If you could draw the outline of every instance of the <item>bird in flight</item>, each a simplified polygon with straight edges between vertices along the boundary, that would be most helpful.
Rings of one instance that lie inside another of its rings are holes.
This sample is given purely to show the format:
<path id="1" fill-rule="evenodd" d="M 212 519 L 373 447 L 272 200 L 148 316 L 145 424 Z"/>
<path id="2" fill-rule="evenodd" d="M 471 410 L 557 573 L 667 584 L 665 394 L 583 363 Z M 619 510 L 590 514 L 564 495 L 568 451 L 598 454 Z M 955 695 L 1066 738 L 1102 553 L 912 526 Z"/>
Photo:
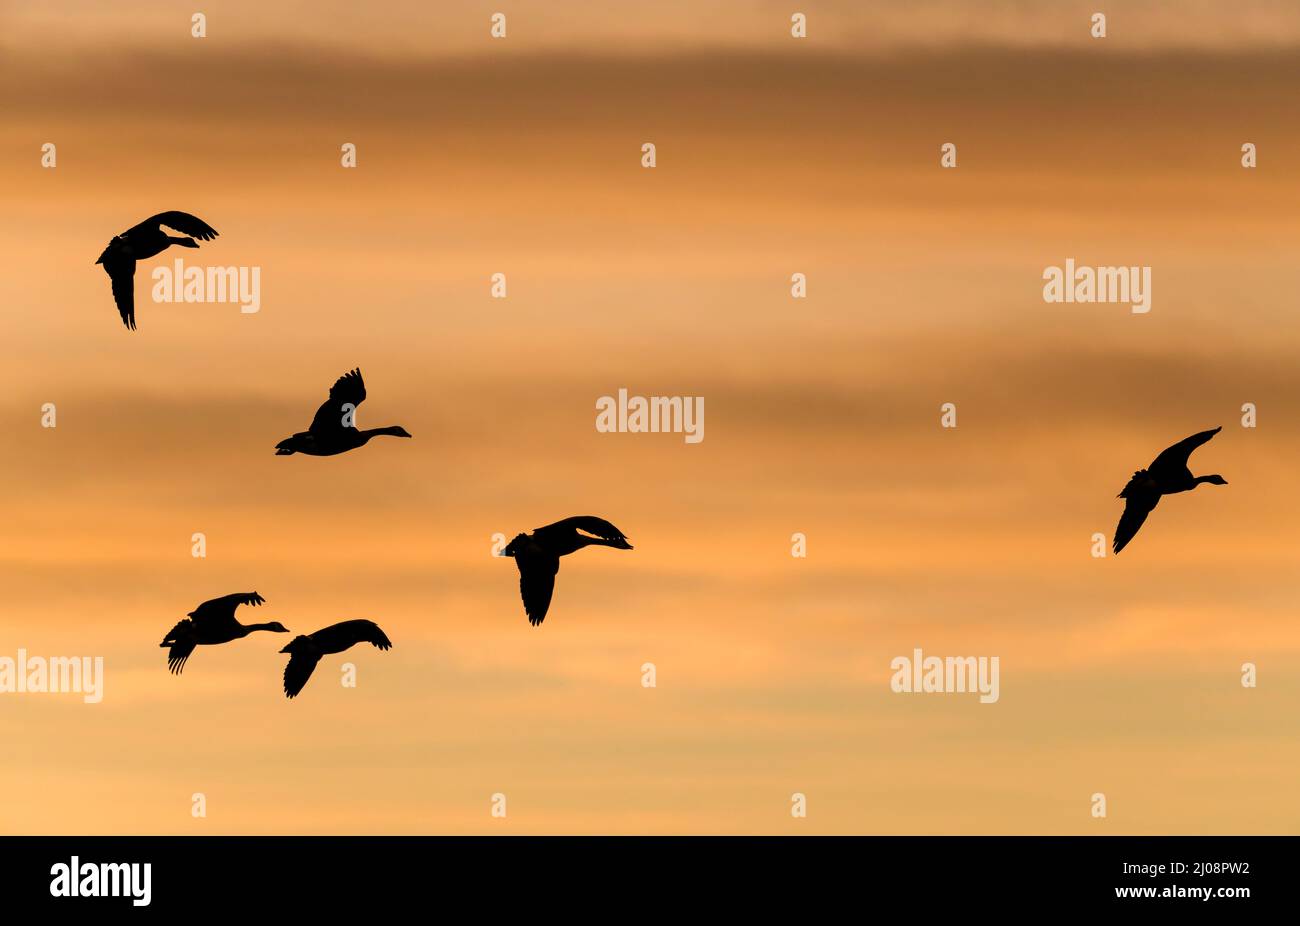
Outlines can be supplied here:
<path id="1" fill-rule="evenodd" d="M 276 455 L 289 455 L 299 453 L 316 456 L 330 456 L 358 448 L 366 444 L 373 436 L 382 435 L 409 438 L 413 436 L 400 426 L 393 426 L 362 430 L 356 428 L 355 417 L 356 408 L 365 400 L 367 394 L 360 369 L 354 369 L 338 379 L 329 392 L 329 397 L 318 409 L 308 430 L 296 433 L 276 444 Z"/>
<path id="2" fill-rule="evenodd" d="M 520 574 L 520 592 L 529 622 L 535 626 L 542 624 L 550 605 L 560 558 L 592 544 L 627 550 L 633 549 L 622 532 L 608 521 L 595 516 L 575 516 L 537 529 L 530 534 L 519 534 L 506 546 L 501 555 L 514 558 Z"/>
<path id="3" fill-rule="evenodd" d="M 168 668 L 174 674 L 180 674 L 187 660 L 197 645 L 217 645 L 240 639 L 255 631 L 290 632 L 280 622 L 274 622 L 245 625 L 235 619 L 235 611 L 240 604 L 255 606 L 264 604 L 264 599 L 256 592 L 232 594 L 203 602 L 166 635 L 160 646 L 169 647 Z"/>
<path id="4" fill-rule="evenodd" d="M 1222 427 L 1193 434 L 1160 453 L 1148 468 L 1137 471 L 1117 497 L 1126 499 L 1126 505 L 1115 532 L 1113 548 L 1116 555 L 1130 542 L 1162 496 L 1191 490 L 1201 483 L 1226 485 L 1227 481 L 1219 474 L 1194 477 L 1188 467 L 1189 456 L 1198 447 L 1210 440 Z"/>
<path id="5" fill-rule="evenodd" d="M 112 238 L 96 262 L 103 266 L 111 281 L 112 293 L 123 322 L 128 329 L 135 330 L 134 281 L 137 261 L 153 257 L 172 245 L 194 248 L 200 247 L 195 239 L 206 242 L 218 236 L 218 232 L 204 221 L 190 214 L 179 211 L 168 211 L 154 216 Z M 162 225 L 181 232 L 187 237 L 170 236 L 163 230 Z"/>
<path id="6" fill-rule="evenodd" d="M 286 666 L 283 679 L 286 697 L 292 699 L 303 689 L 323 655 L 340 653 L 361 642 L 368 642 L 385 651 L 391 648 L 392 643 L 379 626 L 370 620 L 359 619 L 341 622 L 307 635 L 298 636 L 280 651 L 291 654 L 291 658 Z"/>

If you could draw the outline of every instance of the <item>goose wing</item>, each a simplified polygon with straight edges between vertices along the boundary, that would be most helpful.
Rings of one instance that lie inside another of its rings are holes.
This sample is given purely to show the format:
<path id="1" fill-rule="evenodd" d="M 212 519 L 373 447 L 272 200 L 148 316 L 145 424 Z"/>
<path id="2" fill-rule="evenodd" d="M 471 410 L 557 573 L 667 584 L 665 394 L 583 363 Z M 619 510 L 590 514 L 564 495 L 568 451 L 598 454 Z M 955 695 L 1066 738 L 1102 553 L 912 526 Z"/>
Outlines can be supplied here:
<path id="1" fill-rule="evenodd" d="M 320 654 L 297 652 L 292 655 L 285 669 L 283 679 L 284 690 L 287 697 L 292 699 L 301 691 L 311 676 L 320 659 Z"/>
<path id="2" fill-rule="evenodd" d="M 520 593 L 529 622 L 534 626 L 541 625 L 548 611 L 553 594 L 555 579 L 559 566 L 559 558 L 534 554 L 532 555 L 516 555 L 515 560 L 520 573 Z"/>
<path id="3" fill-rule="evenodd" d="M 206 601 L 199 605 L 190 615 L 196 624 L 202 624 L 205 629 L 211 629 L 221 624 L 235 623 L 234 613 L 239 605 L 259 606 L 266 600 L 255 591 L 246 593 L 235 593 Z"/>
<path id="4" fill-rule="evenodd" d="M 355 415 L 351 419 L 351 425 L 346 429 L 343 422 L 344 416 L 349 413 L 342 407 L 346 404 L 350 404 L 352 413 L 366 398 L 365 385 L 359 369 L 355 369 L 340 377 L 330 389 L 329 397 L 318 409 L 308 430 L 315 434 L 329 434 L 348 429 L 355 429 Z"/>
<path id="5" fill-rule="evenodd" d="M 192 634 L 192 622 L 188 619 L 183 619 L 164 637 L 160 647 L 169 647 L 168 660 L 168 670 L 174 674 L 180 674 L 186 661 L 197 646 Z"/>
<path id="6" fill-rule="evenodd" d="M 538 529 L 535 533 L 554 531 L 558 533 L 573 530 L 580 530 L 606 540 L 617 541 L 627 541 L 625 535 L 610 522 L 596 516 L 575 516 L 554 523 Z"/>
<path id="7" fill-rule="evenodd" d="M 339 651 L 357 643 L 369 642 L 381 650 L 388 650 L 393 644 L 377 624 L 370 620 L 358 619 L 341 622 L 312 634 L 312 639 L 325 646 L 328 651 Z"/>
<path id="8" fill-rule="evenodd" d="M 134 312 L 134 277 L 136 269 L 136 261 L 132 258 L 111 255 L 107 250 L 101 262 L 110 279 L 113 297 L 124 325 L 132 331 L 136 328 Z"/>
<path id="9" fill-rule="evenodd" d="M 127 231 L 126 234 L 138 231 L 158 230 L 159 226 L 165 226 L 202 241 L 208 241 L 218 236 L 218 232 L 204 221 L 193 215 L 182 211 L 168 211 L 150 217 Z"/>
<path id="10" fill-rule="evenodd" d="M 1127 502 L 1116 529 L 1113 544 L 1113 552 L 1117 554 L 1131 541 L 1145 521 L 1148 515 L 1159 503 L 1160 493 L 1152 488 L 1146 472 L 1139 471 L 1120 494 Z"/>
<path id="11" fill-rule="evenodd" d="M 1207 442 L 1221 430 L 1221 426 L 1214 429 L 1197 433 L 1171 446 L 1159 454 L 1148 469 L 1159 472 L 1180 472 L 1186 468 L 1191 453 L 1197 448 Z"/>
<path id="12" fill-rule="evenodd" d="M 358 636 L 358 642 L 369 642 L 383 652 L 393 647 L 391 641 L 377 624 L 368 620 L 359 620 L 354 622 L 357 626 Z"/>

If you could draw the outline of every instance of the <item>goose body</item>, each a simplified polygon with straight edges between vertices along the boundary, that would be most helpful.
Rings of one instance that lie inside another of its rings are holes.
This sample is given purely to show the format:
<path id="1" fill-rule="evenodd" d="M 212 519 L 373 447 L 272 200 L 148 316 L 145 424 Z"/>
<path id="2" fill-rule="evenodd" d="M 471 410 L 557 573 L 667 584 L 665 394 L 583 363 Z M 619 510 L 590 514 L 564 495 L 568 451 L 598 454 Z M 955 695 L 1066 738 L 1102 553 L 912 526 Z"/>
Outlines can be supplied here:
<path id="1" fill-rule="evenodd" d="M 169 211 L 153 216 L 112 238 L 95 263 L 103 266 L 110 279 L 114 299 L 124 325 L 131 330 L 135 330 L 134 278 L 137 262 L 155 256 L 172 245 L 198 249 L 198 241 L 208 241 L 218 236 L 218 232 L 204 221 L 188 213 L 177 211 Z M 185 237 L 170 236 L 163 230 L 163 226 L 182 232 Z"/>
<path id="2" fill-rule="evenodd" d="M 514 557 L 520 576 L 520 590 L 526 614 L 531 624 L 537 626 L 542 623 L 549 609 L 560 558 L 588 546 L 598 545 L 627 550 L 633 549 L 624 534 L 610 522 L 594 516 L 576 516 L 536 529 L 530 534 L 519 534 L 503 549 L 502 556 Z"/>
<path id="3" fill-rule="evenodd" d="M 324 655 L 340 653 L 361 642 L 369 642 L 384 652 L 392 647 L 391 641 L 377 624 L 369 620 L 360 619 L 341 622 L 319 630 L 309 635 L 299 635 L 280 651 L 291 654 L 291 659 L 286 666 L 283 679 L 286 696 L 291 699 L 299 693 L 308 681 L 317 664 Z"/>
<path id="4" fill-rule="evenodd" d="M 1194 476 L 1188 466 L 1190 454 L 1220 431 L 1220 427 L 1192 435 L 1162 451 L 1147 468 L 1136 472 L 1118 496 L 1126 500 L 1126 506 L 1115 532 L 1113 549 L 1117 555 L 1132 539 L 1162 496 L 1189 491 L 1204 483 L 1226 486 L 1227 482 L 1221 475 Z"/>
<path id="5" fill-rule="evenodd" d="M 411 434 L 398 425 L 359 431 L 355 424 L 355 410 L 366 398 L 365 383 L 358 368 L 340 377 L 330 390 L 329 397 L 318 409 L 308 430 L 294 434 L 276 445 L 276 455 L 291 455 L 295 453 L 317 456 L 331 456 L 364 446 L 373 437 L 381 435 L 410 438 Z"/>
<path id="6" fill-rule="evenodd" d="M 174 674 L 180 674 L 186 661 L 198 645 L 218 645 L 240 639 L 256 631 L 289 632 L 280 622 L 244 625 L 235 618 L 235 611 L 239 605 L 259 606 L 265 601 L 257 592 L 233 594 L 203 602 L 165 636 L 160 646 L 169 649 L 168 668 Z"/>

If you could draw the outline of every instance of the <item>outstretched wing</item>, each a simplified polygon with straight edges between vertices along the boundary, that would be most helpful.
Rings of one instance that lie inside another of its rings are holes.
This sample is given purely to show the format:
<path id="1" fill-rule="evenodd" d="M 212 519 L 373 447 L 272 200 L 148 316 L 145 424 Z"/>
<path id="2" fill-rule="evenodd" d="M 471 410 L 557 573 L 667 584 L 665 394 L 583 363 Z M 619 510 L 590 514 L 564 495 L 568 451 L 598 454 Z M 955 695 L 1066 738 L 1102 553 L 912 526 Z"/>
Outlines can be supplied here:
<path id="1" fill-rule="evenodd" d="M 369 620 L 361 619 L 350 622 L 354 624 L 358 642 L 369 642 L 379 649 L 385 651 L 391 648 L 392 644 L 390 640 L 378 625 Z"/>
<path id="2" fill-rule="evenodd" d="M 218 236 L 218 232 L 204 221 L 193 215 L 180 211 L 168 211 L 151 217 L 129 230 L 126 234 L 140 230 L 154 230 L 163 225 L 202 241 L 210 240 Z"/>
<path id="3" fill-rule="evenodd" d="M 606 540 L 619 541 L 627 541 L 625 535 L 611 523 L 601 518 L 593 516 L 575 516 L 538 529 L 535 533 L 549 532 L 553 529 L 559 532 L 575 529 L 583 531 Z"/>
<path id="4" fill-rule="evenodd" d="M 170 647 L 168 657 L 168 669 L 174 674 L 180 674 L 186 661 L 197 645 L 192 634 L 192 622 L 187 618 L 177 623 L 161 642 L 160 647 Z"/>
<path id="5" fill-rule="evenodd" d="M 237 606 L 242 605 L 258 606 L 265 603 L 265 599 L 257 591 L 243 593 L 234 593 L 207 601 L 199 606 L 200 611 L 209 607 L 227 609 L 233 614 Z"/>
<path id="6" fill-rule="evenodd" d="M 521 596 L 529 622 L 534 626 L 541 625 L 548 611 L 553 594 L 555 578 L 559 567 L 559 557 L 549 557 L 542 555 L 516 555 L 515 560 L 520 573 L 520 588 Z"/>
<path id="7" fill-rule="evenodd" d="M 322 629 L 311 635 L 311 639 L 322 647 L 325 652 L 339 652 L 359 643 L 369 642 L 381 650 L 391 649 L 392 643 L 379 626 L 372 621 L 365 619 L 354 619 L 341 622 Z"/>
<path id="8" fill-rule="evenodd" d="M 203 602 L 190 615 L 196 623 L 202 622 L 207 629 L 219 623 L 233 622 L 236 609 L 239 605 L 246 604 L 254 607 L 263 604 L 265 600 L 256 591 L 245 593 L 235 593 Z"/>
<path id="9" fill-rule="evenodd" d="M 299 694 L 311 676 L 320 659 L 319 654 L 303 653 L 293 653 L 285 669 L 283 681 L 286 696 L 291 699 Z"/>
<path id="10" fill-rule="evenodd" d="M 168 666 L 170 673 L 178 675 L 182 673 L 184 665 L 196 647 L 196 642 L 191 638 L 171 642 L 168 657 Z"/>
<path id="11" fill-rule="evenodd" d="M 109 256 L 102 260 L 102 264 L 111 281 L 111 287 L 115 303 L 125 326 L 133 331 L 136 327 L 134 313 L 134 277 L 136 269 L 136 260 L 129 258 Z"/>
<path id="12" fill-rule="evenodd" d="M 1167 471 L 1180 472 L 1186 468 L 1191 453 L 1197 448 L 1208 441 L 1221 430 L 1221 426 L 1214 429 L 1197 433 L 1173 445 L 1160 453 L 1148 469 L 1160 472 Z"/>
<path id="13" fill-rule="evenodd" d="M 329 434 L 350 428 L 355 429 L 355 410 L 366 398 L 365 384 L 358 368 L 340 377 L 330 390 L 328 400 L 319 407 L 309 428 L 310 432 L 318 434 Z M 349 424 L 344 426 L 344 415 L 348 415 Z M 349 410 L 343 407 L 349 404 L 353 407 Z"/>
<path id="14" fill-rule="evenodd" d="M 1148 515 L 1158 504 L 1160 495 L 1154 488 L 1149 474 L 1145 471 L 1138 471 L 1118 496 L 1126 499 L 1126 506 L 1115 532 L 1112 551 L 1117 554 L 1130 542 L 1145 521 Z"/>

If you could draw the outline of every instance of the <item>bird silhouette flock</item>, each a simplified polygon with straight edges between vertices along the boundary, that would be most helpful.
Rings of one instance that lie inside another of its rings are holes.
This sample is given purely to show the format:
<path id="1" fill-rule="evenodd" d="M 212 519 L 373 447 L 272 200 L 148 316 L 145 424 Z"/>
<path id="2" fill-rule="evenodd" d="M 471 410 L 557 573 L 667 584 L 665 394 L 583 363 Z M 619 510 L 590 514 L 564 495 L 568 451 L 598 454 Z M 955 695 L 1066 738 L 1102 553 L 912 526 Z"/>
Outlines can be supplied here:
<path id="1" fill-rule="evenodd" d="M 570 517 L 514 537 L 500 555 L 515 559 L 524 611 L 531 626 L 540 626 L 550 610 L 560 558 L 590 545 L 633 550 L 624 533 L 607 520 L 590 515 Z M 138 261 L 151 258 L 173 245 L 192 249 L 219 236 L 217 230 L 198 217 L 182 211 L 167 211 L 153 216 L 113 237 L 97 260 L 110 278 L 113 298 L 124 325 L 135 331 L 134 277 Z M 296 432 L 275 445 L 275 455 L 332 456 L 362 448 L 375 436 L 412 437 L 404 428 L 397 425 L 363 430 L 356 427 L 356 409 L 368 395 L 359 367 L 339 377 L 305 431 Z M 1130 543 L 1162 496 L 1190 491 L 1201 484 L 1227 485 L 1222 475 L 1193 476 L 1188 466 L 1190 454 L 1222 429 L 1218 427 L 1192 435 L 1161 452 L 1147 468 L 1136 471 L 1118 496 L 1126 502 L 1113 538 L 1113 552 L 1118 554 Z M 281 622 L 242 624 L 234 616 L 239 605 L 260 606 L 265 600 L 256 592 L 228 594 L 202 603 L 166 635 L 160 645 L 168 649 L 168 668 L 179 676 L 196 646 L 230 643 L 258 631 L 288 633 Z M 370 620 L 342 621 L 308 635 L 299 635 L 279 652 L 291 655 L 283 676 L 284 693 L 291 699 L 301 692 L 322 656 L 340 653 L 363 641 L 387 651 L 393 645 L 382 629 Z M 183 232 L 182 236 L 169 235 L 164 228 Z"/>
<path id="2" fill-rule="evenodd" d="M 632 550 L 624 534 L 610 522 L 595 516 L 576 516 L 516 536 L 501 554 L 514 558 L 520 574 L 520 592 L 529 623 L 540 626 L 549 609 L 560 558 L 592 544 Z M 134 278 L 137 262 L 154 256 L 173 245 L 198 249 L 198 241 L 214 240 L 219 233 L 203 220 L 187 212 L 167 211 L 151 217 L 113 237 L 97 261 L 109 276 L 114 301 L 125 327 L 135 331 Z M 368 396 L 360 368 L 339 376 L 307 428 L 275 444 L 275 455 L 332 456 L 361 448 L 376 436 L 413 437 L 406 429 L 398 425 L 362 430 L 356 426 L 356 410 Z M 241 592 L 205 601 L 178 623 L 165 636 L 159 646 L 168 649 L 167 665 L 178 676 L 197 646 L 231 643 L 259 631 L 290 633 L 280 621 L 244 624 L 234 616 L 239 605 L 260 606 L 266 601 L 258 592 Z M 357 619 L 337 623 L 307 635 L 298 635 L 279 652 L 291 655 L 283 674 L 284 693 L 290 700 L 300 693 L 323 656 L 342 652 L 363 641 L 388 651 L 393 643 L 374 621 Z M 185 237 L 169 236 L 163 227 L 183 232 Z"/>

